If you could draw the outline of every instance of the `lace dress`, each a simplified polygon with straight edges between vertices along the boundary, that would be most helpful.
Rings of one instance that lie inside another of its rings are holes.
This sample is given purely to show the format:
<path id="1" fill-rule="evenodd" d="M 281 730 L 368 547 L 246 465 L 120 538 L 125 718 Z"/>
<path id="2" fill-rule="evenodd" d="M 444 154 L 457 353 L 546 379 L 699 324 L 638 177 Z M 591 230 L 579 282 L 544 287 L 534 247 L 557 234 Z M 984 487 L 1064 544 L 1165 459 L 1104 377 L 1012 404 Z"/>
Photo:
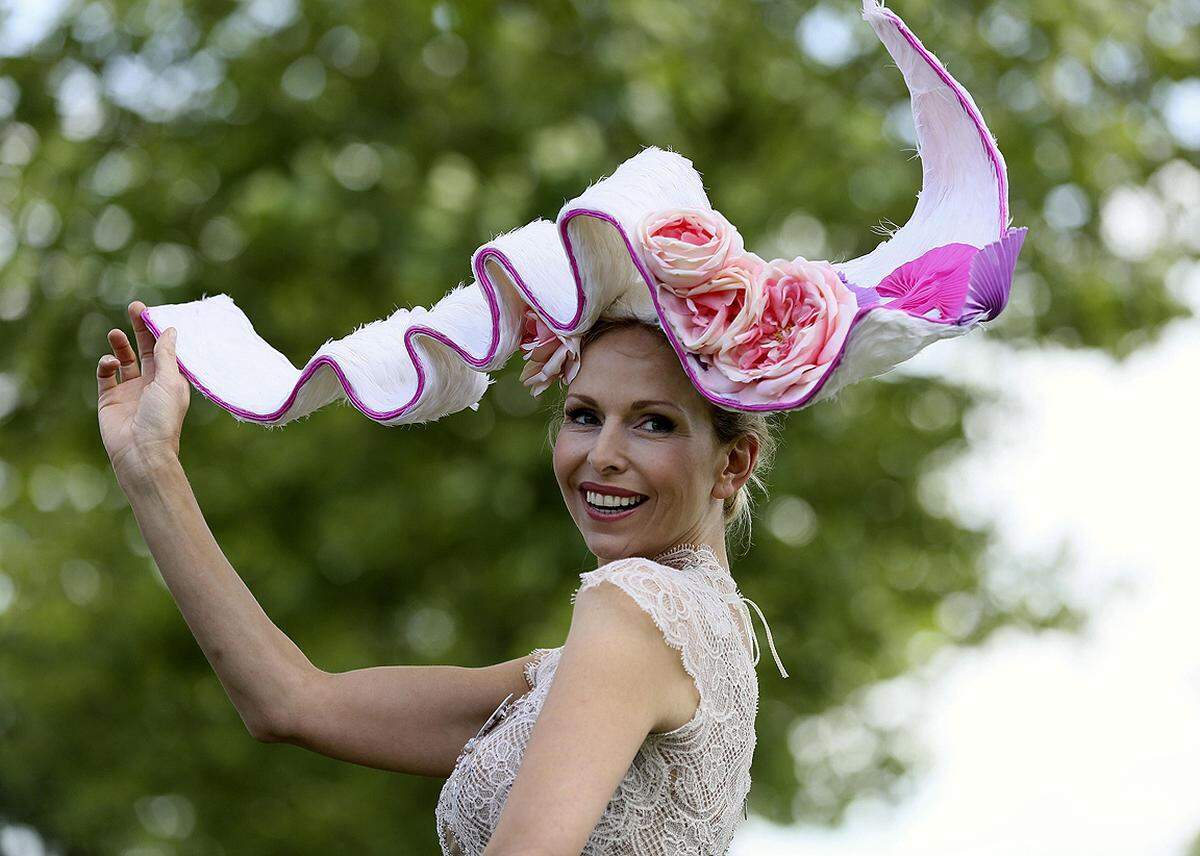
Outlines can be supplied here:
<path id="1" fill-rule="evenodd" d="M 709 856 L 727 853 L 737 824 L 745 817 L 758 702 L 757 665 L 760 654 L 746 603 L 752 605 L 767 626 L 760 609 L 738 591 L 735 581 L 708 545 L 679 544 L 652 559 L 629 557 L 580 574 L 581 584 L 573 596 L 605 580 L 616 584 L 653 617 L 668 643 L 680 650 L 683 665 L 696 684 L 701 699 L 692 720 L 673 731 L 648 734 L 583 849 L 582 856 Z M 524 671 L 530 690 L 516 699 L 510 694 L 464 748 L 439 796 L 436 812 L 437 830 L 443 856 L 480 856 L 496 827 L 540 711 L 550 689 L 562 649 L 535 649 Z M 787 676 L 766 626 L 771 651 L 782 675 Z"/>

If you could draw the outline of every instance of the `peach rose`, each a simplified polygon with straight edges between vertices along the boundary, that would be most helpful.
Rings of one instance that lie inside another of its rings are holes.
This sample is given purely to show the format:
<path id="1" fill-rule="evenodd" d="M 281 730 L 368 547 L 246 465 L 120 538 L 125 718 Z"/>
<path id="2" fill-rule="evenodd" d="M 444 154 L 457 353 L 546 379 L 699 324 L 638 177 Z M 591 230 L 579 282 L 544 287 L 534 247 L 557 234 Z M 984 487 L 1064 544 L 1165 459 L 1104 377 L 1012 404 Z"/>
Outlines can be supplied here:
<path id="1" fill-rule="evenodd" d="M 831 264 L 825 261 L 811 262 L 799 257 L 791 261 L 776 259 L 766 264 L 758 274 L 763 292 L 759 317 L 745 330 L 733 337 L 714 357 L 711 385 L 715 391 L 739 393 L 746 404 L 797 398 L 821 378 L 844 344 L 858 307 L 856 296 L 841 280 Z"/>
<path id="2" fill-rule="evenodd" d="M 521 383 L 531 388 L 533 397 L 539 396 L 556 379 L 569 384 L 578 372 L 580 365 L 580 336 L 560 337 L 531 308 L 525 307 L 520 348 L 524 353 L 526 362 L 521 375 Z"/>
<path id="3" fill-rule="evenodd" d="M 694 353 L 714 354 L 725 344 L 748 329 L 758 317 L 763 291 L 758 275 L 766 263 L 751 252 L 729 259 L 728 264 L 707 281 L 689 290 L 686 297 L 680 297 L 665 288 L 659 288 L 659 299 L 668 320 L 683 346 Z"/>
<path id="4" fill-rule="evenodd" d="M 680 297 L 686 297 L 688 290 L 708 280 L 724 267 L 731 258 L 742 254 L 744 246 L 740 234 L 719 212 L 707 209 L 669 209 L 648 214 L 638 227 L 636 236 L 641 242 L 650 272 L 668 289 Z"/>

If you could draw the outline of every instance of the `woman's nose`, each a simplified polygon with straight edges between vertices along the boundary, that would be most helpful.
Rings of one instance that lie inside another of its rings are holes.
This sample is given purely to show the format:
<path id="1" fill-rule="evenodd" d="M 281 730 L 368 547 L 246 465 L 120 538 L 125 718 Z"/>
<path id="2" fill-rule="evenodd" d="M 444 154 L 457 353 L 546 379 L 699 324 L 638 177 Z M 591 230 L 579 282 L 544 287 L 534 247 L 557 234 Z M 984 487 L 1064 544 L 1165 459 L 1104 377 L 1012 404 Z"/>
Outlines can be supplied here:
<path id="1" fill-rule="evenodd" d="M 625 464 L 624 438 L 621 427 L 615 420 L 610 420 L 596 436 L 596 440 L 588 455 L 589 462 L 596 471 L 600 471 L 624 468 Z"/>

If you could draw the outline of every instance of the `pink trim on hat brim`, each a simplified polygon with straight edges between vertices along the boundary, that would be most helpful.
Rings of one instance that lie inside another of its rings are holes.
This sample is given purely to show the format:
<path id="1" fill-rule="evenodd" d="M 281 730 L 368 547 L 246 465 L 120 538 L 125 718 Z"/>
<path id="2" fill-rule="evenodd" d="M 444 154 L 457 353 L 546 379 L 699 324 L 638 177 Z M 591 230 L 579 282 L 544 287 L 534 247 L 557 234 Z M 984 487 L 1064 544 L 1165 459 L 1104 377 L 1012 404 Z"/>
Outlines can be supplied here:
<path id="1" fill-rule="evenodd" d="M 656 295 L 655 281 L 638 256 L 629 237 L 615 218 L 605 212 L 593 209 L 571 209 L 561 216 L 559 222 L 560 236 L 569 262 L 577 293 L 577 309 L 571 319 L 563 321 L 553 318 L 529 289 L 512 263 L 500 250 L 490 247 L 477 255 L 474 266 L 477 281 L 484 292 L 490 309 L 492 334 L 487 354 L 475 358 L 441 332 L 416 323 L 405 330 L 403 342 L 417 374 L 417 387 L 411 399 L 399 408 L 386 411 L 375 410 L 364 403 L 336 360 L 324 355 L 310 363 L 301 374 L 288 397 L 280 407 L 268 414 L 255 413 L 225 401 L 209 389 L 178 360 L 181 372 L 211 401 L 242 419 L 267 423 L 275 422 L 292 407 L 301 389 L 323 365 L 333 370 L 353 406 L 375 421 L 387 421 L 402 416 L 420 401 L 424 391 L 425 373 L 411 340 L 418 335 L 430 336 L 453 349 L 469 365 L 479 370 L 494 358 L 500 339 L 497 287 L 486 270 L 485 262 L 492 258 L 503 267 L 524 298 L 557 330 L 567 335 L 575 334 L 587 302 L 568 226 L 575 217 L 586 216 L 605 221 L 617 229 L 635 266 L 647 287 L 664 331 L 690 381 L 705 398 L 719 406 L 749 411 L 787 410 L 802 407 L 818 393 L 839 365 L 859 323 L 869 312 L 880 310 L 904 312 L 879 303 L 858 308 L 837 354 L 822 377 L 803 395 L 797 399 L 764 404 L 747 404 L 712 392 L 701 382 L 688 357 L 690 353 L 678 340 Z M 162 333 L 147 309 L 141 315 L 156 338 Z M 935 323 L 955 324 L 954 319 L 924 318 Z"/>
<path id="2" fill-rule="evenodd" d="M 566 323 L 555 321 L 528 288 L 506 255 L 494 247 L 488 247 L 476 255 L 473 265 L 477 281 L 482 288 L 490 310 L 492 333 L 487 353 L 477 359 L 443 333 L 425 325 L 415 324 L 406 329 L 403 338 L 404 345 L 417 374 L 417 388 L 409 401 L 397 408 L 385 411 L 375 410 L 364 403 L 336 359 L 323 355 L 307 365 L 284 403 L 274 411 L 264 414 L 250 411 L 226 401 L 203 384 L 186 366 L 182 360 L 177 360 L 182 374 L 211 401 L 236 416 L 249 421 L 273 423 L 291 409 L 301 389 L 321 367 L 327 366 L 334 372 L 352 405 L 365 415 L 377 421 L 388 421 L 402 416 L 420 401 L 424 392 L 425 373 L 411 340 L 419 334 L 438 340 L 453 350 L 471 367 L 480 370 L 494 359 L 500 340 L 500 317 L 497 288 L 487 273 L 485 263 L 491 257 L 503 266 L 528 303 L 534 306 L 541 315 L 551 321 L 552 326 L 574 328 L 583 312 L 587 300 L 580 281 L 576 279 L 578 307 L 574 316 Z M 162 331 L 151 315 L 152 308 L 147 308 L 140 316 L 157 339 Z"/>
<path id="3" fill-rule="evenodd" d="M 291 393 L 280 407 L 267 414 L 256 413 L 229 403 L 211 391 L 188 369 L 182 360 L 177 360 L 181 373 L 208 398 L 220 407 L 245 420 L 267 423 L 275 422 L 292 407 L 301 389 L 322 366 L 327 366 L 333 370 L 351 403 L 366 416 L 378 421 L 387 421 L 402 415 L 421 400 L 425 383 L 425 372 L 411 341 L 418 334 L 438 340 L 452 349 L 468 364 L 477 369 L 485 365 L 493 358 L 499 342 L 499 311 L 496 306 L 494 293 L 490 289 L 485 291 L 491 310 L 493 332 L 488 354 L 481 358 L 475 358 L 441 332 L 425 326 L 414 324 L 407 329 L 403 337 L 404 345 L 417 374 L 417 388 L 409 402 L 399 408 L 388 411 L 378 411 L 365 404 L 358 395 L 339 363 L 332 357 L 322 356 L 308 364 L 297 380 Z M 150 315 L 152 308 L 147 308 L 140 316 L 157 339 L 162 332 Z"/>

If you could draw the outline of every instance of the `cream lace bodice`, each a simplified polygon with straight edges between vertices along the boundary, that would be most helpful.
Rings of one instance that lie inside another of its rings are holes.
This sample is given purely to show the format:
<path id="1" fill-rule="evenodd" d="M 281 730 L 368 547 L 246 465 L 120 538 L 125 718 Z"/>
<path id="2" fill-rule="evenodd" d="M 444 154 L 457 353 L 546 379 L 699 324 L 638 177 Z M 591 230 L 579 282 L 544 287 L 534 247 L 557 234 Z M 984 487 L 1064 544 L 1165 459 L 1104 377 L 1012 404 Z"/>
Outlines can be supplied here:
<path id="1" fill-rule="evenodd" d="M 749 772 L 754 749 L 758 693 L 756 666 L 760 657 L 747 603 L 762 615 L 756 604 L 741 596 L 733 579 L 708 545 L 680 544 L 652 559 L 629 557 L 580 574 L 581 584 L 572 596 L 605 580 L 616 584 L 652 617 L 669 644 L 680 650 L 683 665 L 696 684 L 701 699 L 692 720 L 671 732 L 649 733 L 582 850 L 583 856 L 709 856 L 726 853 L 743 812 L 751 783 Z M 496 827 L 540 711 L 551 686 L 562 649 L 536 649 L 524 672 L 531 690 L 515 699 L 510 695 L 465 747 L 439 796 L 435 817 L 443 856 L 480 856 Z M 779 671 L 786 676 L 767 627 L 767 635 Z"/>

